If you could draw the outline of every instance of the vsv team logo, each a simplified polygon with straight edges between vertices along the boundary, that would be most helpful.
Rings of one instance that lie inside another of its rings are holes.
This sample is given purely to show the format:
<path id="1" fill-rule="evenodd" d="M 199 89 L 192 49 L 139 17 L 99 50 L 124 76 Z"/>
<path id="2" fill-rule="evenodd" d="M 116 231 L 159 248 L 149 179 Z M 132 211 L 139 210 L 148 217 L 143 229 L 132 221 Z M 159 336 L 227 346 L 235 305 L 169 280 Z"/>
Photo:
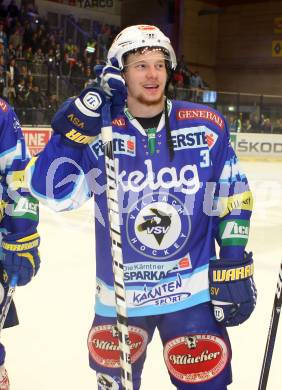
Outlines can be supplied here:
<path id="1" fill-rule="evenodd" d="M 130 245 L 135 251 L 150 258 L 161 259 L 169 258 L 181 250 L 188 239 L 190 234 L 191 222 L 187 211 L 183 203 L 173 195 L 166 193 L 160 193 L 156 195 L 152 194 L 144 196 L 135 203 L 129 211 L 126 224 L 127 238 Z"/>

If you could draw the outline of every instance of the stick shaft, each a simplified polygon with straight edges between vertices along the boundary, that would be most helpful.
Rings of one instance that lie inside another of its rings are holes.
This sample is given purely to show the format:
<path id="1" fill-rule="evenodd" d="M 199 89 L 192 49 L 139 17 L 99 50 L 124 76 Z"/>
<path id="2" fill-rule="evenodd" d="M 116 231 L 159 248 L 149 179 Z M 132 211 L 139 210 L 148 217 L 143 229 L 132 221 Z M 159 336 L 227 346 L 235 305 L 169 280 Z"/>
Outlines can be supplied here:
<path id="1" fill-rule="evenodd" d="M 258 390 L 266 390 L 270 370 L 273 352 L 275 345 L 277 330 L 279 321 L 282 302 L 282 263 L 281 261 L 279 274 L 276 291 L 273 306 L 269 328 L 265 350 L 263 362 L 260 377 L 259 385 Z"/>
<path id="2" fill-rule="evenodd" d="M 113 138 L 108 103 L 103 108 L 103 119 L 102 138 L 104 143 L 105 163 L 107 182 L 107 199 L 108 213 L 111 241 L 111 246 L 113 261 L 114 287 L 115 293 L 115 300 L 117 316 L 117 328 L 119 337 L 120 360 L 122 385 L 124 390 L 133 390 L 131 361 L 130 354 L 130 346 L 128 326 L 128 321 L 126 301 L 126 294 L 124 280 L 124 273 L 122 249 L 122 244 L 120 226 L 120 217 L 119 213 L 117 173 L 115 165 L 113 146 Z"/>
<path id="3" fill-rule="evenodd" d="M 17 282 L 17 277 L 15 276 L 13 276 L 11 280 L 6 298 L 5 303 L 4 303 L 0 317 L 0 332 L 1 332 L 4 326 L 7 315 L 12 301 L 16 286 Z"/>

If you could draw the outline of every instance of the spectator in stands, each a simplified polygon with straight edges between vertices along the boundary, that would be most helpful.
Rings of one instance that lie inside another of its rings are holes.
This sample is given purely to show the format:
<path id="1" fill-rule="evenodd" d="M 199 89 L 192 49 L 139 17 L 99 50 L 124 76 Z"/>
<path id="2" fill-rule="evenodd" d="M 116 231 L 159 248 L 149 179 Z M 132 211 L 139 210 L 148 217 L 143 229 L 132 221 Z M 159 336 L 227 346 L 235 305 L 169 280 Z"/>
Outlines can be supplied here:
<path id="1" fill-rule="evenodd" d="M 44 25 L 40 24 L 37 29 L 36 31 L 38 39 L 38 42 L 42 42 L 43 40 L 47 39 L 47 33 L 45 29 Z M 53 43 L 53 35 L 54 34 L 50 33 L 47 41 L 48 47 L 51 47 Z"/>
<path id="2" fill-rule="evenodd" d="M 5 72 L 0 67 L 0 97 L 5 98 L 6 96 L 6 83 Z"/>
<path id="3" fill-rule="evenodd" d="M 196 71 L 191 73 L 190 82 L 191 95 L 191 100 L 195 102 L 197 102 L 201 101 L 202 92 L 201 94 L 202 89 L 204 89 L 204 84 L 202 79 L 198 71 Z"/>
<path id="4" fill-rule="evenodd" d="M 30 73 L 29 72 L 25 80 L 25 84 L 27 88 L 28 91 L 32 89 L 32 87 L 34 84 L 34 75 Z"/>
<path id="5" fill-rule="evenodd" d="M 185 88 L 189 89 L 191 86 L 191 82 L 190 80 L 191 76 L 191 72 L 189 70 L 187 65 L 184 65 L 184 67 L 182 67 L 182 71 L 184 87 Z"/>
<path id="6" fill-rule="evenodd" d="M 26 102 L 27 90 L 25 82 L 25 79 L 21 77 L 18 84 L 16 86 L 16 93 L 15 108 L 18 109 L 17 111 L 20 121 L 25 119 L 26 111 Z"/>
<path id="7" fill-rule="evenodd" d="M 17 47 L 16 45 L 16 51 L 15 56 L 17 60 L 21 60 L 25 59 L 23 57 L 23 47 L 22 45 L 18 45 Z"/>
<path id="8" fill-rule="evenodd" d="M 4 29 L 4 24 L 1 20 L 0 23 L 0 39 L 3 43 L 4 47 L 7 48 L 8 46 L 8 42 L 7 35 Z"/>
<path id="9" fill-rule="evenodd" d="M 16 102 L 16 91 L 15 87 L 14 80 L 8 79 L 7 94 L 7 99 L 9 104 L 13 107 L 15 106 Z"/>
<path id="10" fill-rule="evenodd" d="M 176 98 L 180 100 L 185 100 L 189 99 L 189 94 L 188 90 L 189 86 L 189 72 L 188 67 L 186 67 L 186 65 L 184 70 L 184 65 L 179 64 L 181 65 L 178 65 L 173 75 L 172 86 L 170 88 L 170 94 Z M 172 93 L 172 87 L 173 86 L 174 90 Z"/>
<path id="11" fill-rule="evenodd" d="M 252 132 L 252 126 L 251 122 L 249 118 L 247 118 L 243 123 L 242 127 L 242 131 L 245 132 Z"/>
<path id="12" fill-rule="evenodd" d="M 68 39 L 64 46 L 64 51 L 69 54 L 69 58 L 71 58 L 75 60 L 77 59 L 77 54 L 79 50 L 78 49 L 77 45 L 74 44 L 70 38 L 68 38 Z"/>
<path id="13" fill-rule="evenodd" d="M 14 32 L 14 33 L 11 34 L 9 38 L 9 43 L 13 45 L 13 47 L 17 49 L 20 45 L 21 47 L 23 43 L 23 35 L 21 31 L 20 27 L 17 27 Z"/>
<path id="14" fill-rule="evenodd" d="M 26 50 L 25 48 L 23 54 L 25 60 L 29 62 L 32 62 L 33 60 L 33 51 L 32 46 L 28 46 L 27 48 L 26 46 Z"/>
<path id="15" fill-rule="evenodd" d="M 14 46 L 13 47 L 13 43 L 9 42 L 8 44 L 8 48 L 7 53 L 8 59 L 10 59 L 14 57 L 15 57 L 16 53 L 16 50 Z"/>
<path id="16" fill-rule="evenodd" d="M 274 123 L 273 128 L 273 133 L 278 133 L 282 134 L 282 118 L 277 118 Z"/>
<path id="17" fill-rule="evenodd" d="M 262 125 L 261 131 L 264 133 L 269 134 L 267 133 L 271 133 L 273 132 L 273 128 L 272 124 L 270 120 L 270 118 L 264 118 L 262 124 Z"/>
<path id="18" fill-rule="evenodd" d="M 30 74 L 28 70 L 27 65 L 21 65 L 20 67 L 19 74 L 19 78 L 24 80 L 24 83 L 27 84 L 28 75 Z"/>
<path id="19" fill-rule="evenodd" d="M 231 115 L 229 119 L 229 127 L 231 132 L 241 132 L 242 128 L 242 125 L 241 116 L 238 117 L 234 115 Z"/>
<path id="20" fill-rule="evenodd" d="M 46 37 L 48 41 L 48 49 L 53 49 L 54 53 L 56 49 L 56 43 L 57 45 L 56 38 L 56 37 L 54 33 L 50 32 L 49 33 L 44 31 L 41 28 L 40 33 L 43 34 L 41 39 Z"/>
<path id="21" fill-rule="evenodd" d="M 85 77 L 84 88 L 85 88 L 93 84 L 95 79 L 95 77 L 90 67 L 86 67 L 84 71 Z"/>
<path id="22" fill-rule="evenodd" d="M 32 49 L 32 53 L 34 54 L 38 49 L 38 48 L 42 48 L 41 43 L 41 39 L 40 39 L 37 31 L 35 31 L 34 33 L 33 31 L 32 38 L 32 45 L 30 45 Z M 27 58 L 27 60 L 31 60 L 32 59 L 32 55 L 31 58 Z M 46 49 L 45 46 L 44 49 Z"/>
<path id="23" fill-rule="evenodd" d="M 43 73 L 43 70 L 42 66 L 45 61 L 45 57 L 41 47 L 39 47 L 35 52 L 33 57 L 33 61 L 34 67 L 33 65 L 34 72 L 38 74 Z"/>
<path id="24" fill-rule="evenodd" d="M 174 85 L 178 88 L 183 88 L 184 86 L 184 79 L 183 75 L 179 66 L 177 66 L 175 70 L 173 75 L 173 79 L 172 81 Z"/>
<path id="25" fill-rule="evenodd" d="M 70 76 L 71 69 L 70 68 L 70 64 L 68 52 L 64 52 L 63 55 L 63 59 L 61 65 L 61 74 L 64 76 Z"/>
<path id="26" fill-rule="evenodd" d="M 61 44 L 60 43 L 56 43 L 54 50 L 55 64 L 55 71 L 57 75 L 59 75 L 61 74 L 61 70 L 62 54 Z"/>
<path id="27" fill-rule="evenodd" d="M 3 57 L 4 65 L 5 68 L 5 64 L 7 63 L 7 55 L 5 47 L 3 42 L 0 38 L 0 57 Z"/>
<path id="28" fill-rule="evenodd" d="M 81 60 L 78 60 L 78 61 L 74 63 L 71 65 L 70 74 L 70 81 L 72 85 L 73 87 L 74 85 L 75 90 L 80 90 L 83 88 L 84 80 L 84 67 Z"/>
<path id="29" fill-rule="evenodd" d="M 178 61 L 178 66 L 179 70 L 181 73 L 183 77 L 183 82 L 184 88 L 190 88 L 190 81 L 191 73 L 188 67 L 188 65 L 184 57 L 184 55 L 182 55 Z"/>
<path id="30" fill-rule="evenodd" d="M 28 93 L 26 101 L 26 106 L 29 108 L 27 118 L 28 122 L 33 125 L 37 125 L 41 123 L 43 123 L 43 119 L 45 114 L 45 99 L 38 85 L 34 84 L 35 85 L 30 85 L 29 93 Z"/>
<path id="31" fill-rule="evenodd" d="M 261 124 L 259 116 L 257 113 L 252 113 L 250 117 L 250 121 L 252 129 L 253 132 L 257 133 L 261 131 Z"/>
<path id="32" fill-rule="evenodd" d="M 198 71 L 195 71 L 195 72 L 191 74 L 191 85 L 192 87 L 200 89 L 204 89 L 204 84 L 202 79 Z"/>
<path id="33" fill-rule="evenodd" d="M 82 59 L 84 66 L 85 69 L 90 68 L 92 73 L 92 69 L 94 68 L 94 65 L 102 63 L 103 62 L 99 60 L 95 60 L 95 56 L 84 51 Z"/>
<path id="34" fill-rule="evenodd" d="M 45 122 L 43 123 L 51 123 L 51 121 L 59 106 L 58 102 L 58 98 L 56 94 L 52 94 L 48 96 L 47 95 L 47 100 L 45 116 Z"/>
<path id="35" fill-rule="evenodd" d="M 96 49 L 95 48 L 95 47 L 97 43 L 95 39 L 91 38 L 87 41 L 87 42 L 85 50 L 86 51 L 86 55 L 92 55 L 94 54 Z"/>
<path id="36" fill-rule="evenodd" d="M 0 68 L 4 73 L 6 70 L 6 62 L 3 55 L 0 55 Z"/>
<path id="37" fill-rule="evenodd" d="M 19 78 L 19 71 L 18 67 L 16 63 L 16 58 L 14 57 L 10 57 L 10 60 L 8 65 L 7 68 L 8 77 L 13 81 L 16 83 L 18 82 Z"/>

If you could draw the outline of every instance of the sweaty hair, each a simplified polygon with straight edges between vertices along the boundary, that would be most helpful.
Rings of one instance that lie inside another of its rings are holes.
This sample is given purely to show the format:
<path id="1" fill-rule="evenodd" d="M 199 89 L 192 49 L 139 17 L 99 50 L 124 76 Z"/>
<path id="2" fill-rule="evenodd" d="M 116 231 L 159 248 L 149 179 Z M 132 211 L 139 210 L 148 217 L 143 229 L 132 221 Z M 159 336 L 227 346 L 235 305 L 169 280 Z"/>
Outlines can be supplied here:
<path id="1" fill-rule="evenodd" d="M 144 54 L 145 51 L 150 50 L 148 51 L 153 51 L 162 52 L 164 55 L 165 64 L 168 74 L 170 71 L 169 60 L 169 52 L 166 50 L 160 47 L 153 47 L 145 46 L 147 47 L 142 47 L 135 49 L 132 50 L 124 54 L 123 58 L 123 62 L 125 66 L 124 69 L 125 72 L 128 56 L 131 54 Z"/>

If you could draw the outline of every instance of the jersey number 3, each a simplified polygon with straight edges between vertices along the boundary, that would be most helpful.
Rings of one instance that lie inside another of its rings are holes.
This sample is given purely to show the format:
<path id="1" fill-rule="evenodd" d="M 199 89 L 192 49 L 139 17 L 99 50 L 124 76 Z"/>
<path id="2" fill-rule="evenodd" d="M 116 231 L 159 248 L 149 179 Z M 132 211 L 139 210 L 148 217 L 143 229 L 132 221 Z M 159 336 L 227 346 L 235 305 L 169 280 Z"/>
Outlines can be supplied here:
<path id="1" fill-rule="evenodd" d="M 201 158 L 200 165 L 201 168 L 209 167 L 210 165 L 210 155 L 209 150 L 205 149 L 206 150 L 201 150 L 200 153 Z"/>

